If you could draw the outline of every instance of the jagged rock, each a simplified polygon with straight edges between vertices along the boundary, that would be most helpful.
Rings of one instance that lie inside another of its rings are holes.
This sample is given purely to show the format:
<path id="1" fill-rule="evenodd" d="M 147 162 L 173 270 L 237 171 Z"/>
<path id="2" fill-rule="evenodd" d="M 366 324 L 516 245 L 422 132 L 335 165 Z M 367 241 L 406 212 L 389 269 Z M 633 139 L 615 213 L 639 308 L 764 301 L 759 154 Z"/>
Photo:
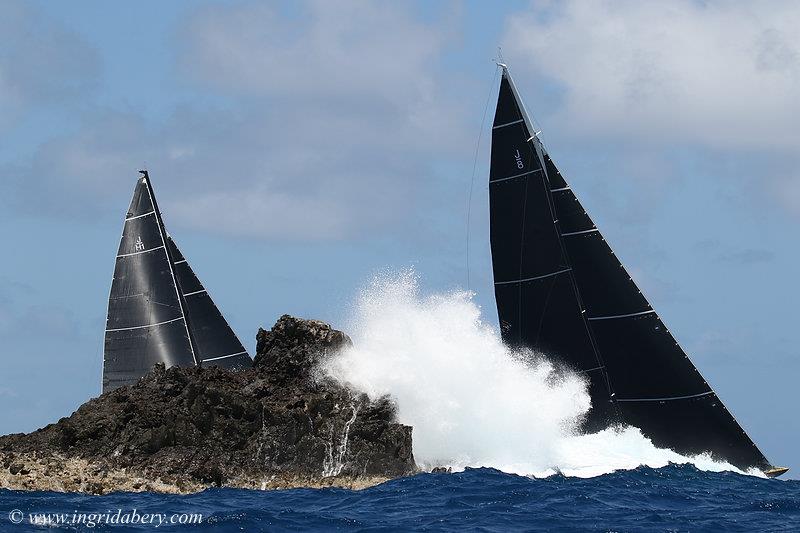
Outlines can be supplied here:
<path id="1" fill-rule="evenodd" d="M 0 460 L 13 476 L 0 474 L 0 487 L 48 490 L 79 490 L 96 493 L 120 490 L 196 491 L 209 486 L 231 486 L 253 488 L 300 486 L 362 486 L 415 472 L 410 427 L 397 423 L 394 403 L 387 397 L 375 401 L 315 372 L 321 362 L 351 342 L 346 335 L 321 322 L 294 318 L 282 315 L 271 331 L 259 330 L 254 368 L 238 372 L 217 368 L 166 368 L 161 363 L 134 385 L 113 390 L 80 406 L 72 415 L 32 433 L 0 436 Z M 24 469 L 37 474 L 23 482 L 14 479 Z"/>
<path id="2" fill-rule="evenodd" d="M 317 368 L 319 363 L 331 354 L 352 343 L 348 336 L 323 322 L 312 320 L 300 320 L 288 315 L 282 315 L 270 332 L 260 328 L 257 334 L 256 356 L 253 364 L 255 368 L 264 367 L 270 369 L 269 376 L 273 382 L 285 383 L 308 378 L 310 372 Z"/>

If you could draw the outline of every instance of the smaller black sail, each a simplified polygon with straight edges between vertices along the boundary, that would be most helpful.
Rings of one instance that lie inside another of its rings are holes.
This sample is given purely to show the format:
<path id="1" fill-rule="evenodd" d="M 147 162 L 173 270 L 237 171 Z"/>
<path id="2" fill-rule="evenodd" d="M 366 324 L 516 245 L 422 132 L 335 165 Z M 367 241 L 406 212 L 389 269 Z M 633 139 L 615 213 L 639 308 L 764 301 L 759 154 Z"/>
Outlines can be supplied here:
<path id="1" fill-rule="evenodd" d="M 168 366 L 217 366 L 235 369 L 250 367 L 251 358 L 165 229 L 147 171 L 142 171 L 143 176 L 138 180 L 126 218 L 116 260 L 108 308 L 104 347 L 103 376 L 103 392 L 134 383 L 159 362 Z"/>

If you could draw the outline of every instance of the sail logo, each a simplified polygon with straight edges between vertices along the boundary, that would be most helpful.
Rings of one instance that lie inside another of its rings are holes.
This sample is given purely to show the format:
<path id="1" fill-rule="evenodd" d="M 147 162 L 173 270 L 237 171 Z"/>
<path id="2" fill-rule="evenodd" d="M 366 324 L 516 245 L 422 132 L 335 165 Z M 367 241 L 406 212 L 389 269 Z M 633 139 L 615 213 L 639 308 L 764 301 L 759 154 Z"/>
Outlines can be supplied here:
<path id="1" fill-rule="evenodd" d="M 516 150 L 515 156 L 516 164 L 518 169 L 522 169 L 524 168 L 524 164 L 523 164 L 521 155 L 519 151 L 520 150 Z"/>
<path id="2" fill-rule="evenodd" d="M 137 240 L 135 243 L 135 251 L 143 251 L 145 248 L 145 246 L 140 235 L 139 237 L 138 235 Z"/>

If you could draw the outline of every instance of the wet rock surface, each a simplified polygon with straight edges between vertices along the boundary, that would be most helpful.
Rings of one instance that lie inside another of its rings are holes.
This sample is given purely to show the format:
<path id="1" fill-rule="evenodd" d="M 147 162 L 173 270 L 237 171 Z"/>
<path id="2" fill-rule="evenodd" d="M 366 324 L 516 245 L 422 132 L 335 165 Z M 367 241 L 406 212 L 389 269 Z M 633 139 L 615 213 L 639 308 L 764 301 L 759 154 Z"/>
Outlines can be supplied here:
<path id="1" fill-rule="evenodd" d="M 270 331 L 259 330 L 253 368 L 237 372 L 216 368 L 156 368 L 136 384 L 111 391 L 82 405 L 75 413 L 33 433 L 0 436 L 0 487 L 16 489 L 67 490 L 102 493 L 120 490 L 148 490 L 166 492 L 191 492 L 212 486 L 263 488 L 303 486 L 341 486 L 359 488 L 415 472 L 410 427 L 397 423 L 395 406 L 389 397 L 373 400 L 321 374 L 319 365 L 351 341 L 346 335 L 321 322 L 282 316 Z"/>

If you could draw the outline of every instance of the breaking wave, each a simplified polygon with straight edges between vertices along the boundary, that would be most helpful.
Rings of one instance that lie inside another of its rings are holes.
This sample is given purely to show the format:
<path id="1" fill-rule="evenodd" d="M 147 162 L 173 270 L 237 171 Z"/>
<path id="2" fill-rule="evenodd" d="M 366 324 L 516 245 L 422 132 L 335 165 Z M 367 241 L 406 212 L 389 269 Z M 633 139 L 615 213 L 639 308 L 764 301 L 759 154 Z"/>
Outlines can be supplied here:
<path id="1" fill-rule="evenodd" d="M 397 402 L 400 422 L 413 426 L 414 458 L 424 467 L 449 466 L 457 470 L 478 466 L 492 467 L 505 472 L 541 477 L 559 472 L 570 476 L 589 477 L 644 465 L 656 468 L 672 463 L 691 463 L 701 469 L 710 471 L 739 470 L 726 463 L 715 462 L 708 456 L 687 457 L 656 447 L 634 427 L 611 428 L 595 434 L 581 435 L 577 426 L 591 405 L 584 380 L 578 375 L 556 369 L 542 354 L 513 352 L 503 344 L 496 329 L 482 321 L 479 307 L 472 300 L 471 293 L 460 291 L 442 294 L 422 295 L 414 271 L 376 277 L 357 297 L 348 326 L 354 344 L 327 363 L 326 373 L 365 392 L 373 398 L 389 393 Z"/>

